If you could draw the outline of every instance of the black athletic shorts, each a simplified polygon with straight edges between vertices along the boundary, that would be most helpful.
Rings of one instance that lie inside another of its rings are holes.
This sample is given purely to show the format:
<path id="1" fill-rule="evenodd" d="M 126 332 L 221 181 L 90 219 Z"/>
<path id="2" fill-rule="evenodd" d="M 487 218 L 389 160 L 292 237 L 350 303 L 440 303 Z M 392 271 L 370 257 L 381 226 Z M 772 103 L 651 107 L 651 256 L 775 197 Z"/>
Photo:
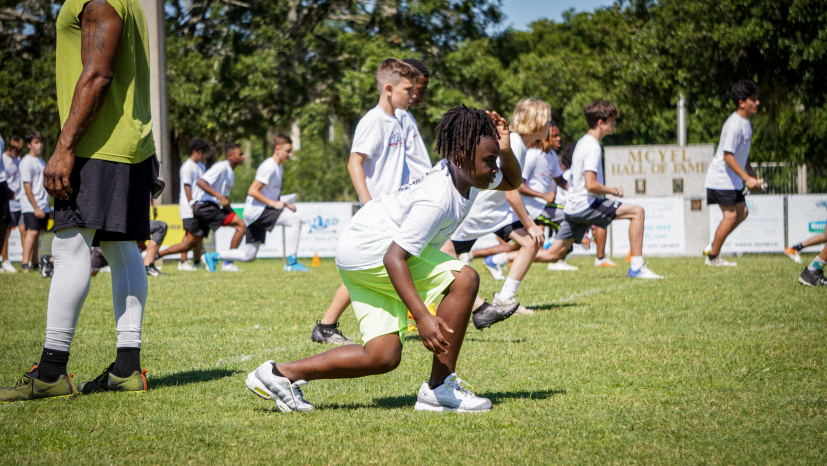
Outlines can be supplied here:
<path id="1" fill-rule="evenodd" d="M 461 241 L 450 240 L 454 247 L 455 251 L 457 255 L 464 253 L 470 252 L 477 239 Z"/>
<path id="2" fill-rule="evenodd" d="M 707 188 L 707 202 L 709 205 L 718 204 L 721 206 L 734 206 L 739 203 L 745 203 L 745 197 L 742 191 L 736 190 L 716 190 Z"/>
<path id="3" fill-rule="evenodd" d="M 507 242 L 512 241 L 509 237 L 510 233 L 514 231 L 519 229 L 524 228 L 522 222 L 518 221 L 499 229 L 494 234 L 504 241 Z"/>
<path id="4" fill-rule="evenodd" d="M 195 236 L 202 237 L 207 237 L 210 230 L 214 231 L 221 227 L 229 224 L 236 217 L 235 213 L 228 209 L 226 210 L 222 209 L 220 205 L 212 202 L 199 202 L 194 203 L 193 210 L 194 220 L 193 229 L 188 231 Z"/>
<path id="5" fill-rule="evenodd" d="M 159 244 L 163 243 L 165 237 L 167 233 L 168 226 L 166 222 L 155 220 L 150 220 L 150 236 L 151 240 Z"/>
<path id="6" fill-rule="evenodd" d="M 188 219 L 183 219 L 182 222 L 184 230 L 191 233 L 194 228 L 201 228 L 197 226 L 197 222 L 194 218 L 190 218 Z"/>
<path id="7" fill-rule="evenodd" d="M 157 176 L 159 168 L 155 155 L 137 164 L 129 164 L 77 157 L 69 179 L 73 192 L 69 200 L 55 199 L 55 231 L 70 228 L 85 228 L 97 230 L 93 242 L 94 247 L 102 241 L 145 241 L 150 238 L 150 189 L 152 182 Z"/>
<path id="8" fill-rule="evenodd" d="M 10 219 L 9 226 L 14 227 L 18 226 L 22 224 L 22 212 L 20 211 L 14 211 L 10 212 Z"/>
<path id="9" fill-rule="evenodd" d="M 45 217 L 41 219 L 36 217 L 34 213 L 23 213 L 23 223 L 27 230 L 36 230 L 45 231 L 48 229 L 49 213 L 47 213 Z"/>
<path id="10" fill-rule="evenodd" d="M 0 184 L 0 224 L 11 224 L 12 220 L 10 207 L 9 204 L 9 197 L 8 186 L 6 181 L 2 181 Z"/>
<path id="11" fill-rule="evenodd" d="M 267 206 L 265 209 L 256 221 L 247 227 L 245 238 L 247 243 L 261 243 L 265 242 L 267 232 L 272 231 L 283 209 L 277 209 Z"/>

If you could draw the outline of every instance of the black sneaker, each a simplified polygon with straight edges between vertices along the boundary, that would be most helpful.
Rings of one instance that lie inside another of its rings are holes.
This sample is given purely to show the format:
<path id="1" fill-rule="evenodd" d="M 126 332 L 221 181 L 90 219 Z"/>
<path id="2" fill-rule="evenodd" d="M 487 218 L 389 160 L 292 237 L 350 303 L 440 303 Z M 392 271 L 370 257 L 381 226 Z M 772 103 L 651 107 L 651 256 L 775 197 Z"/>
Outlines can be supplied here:
<path id="1" fill-rule="evenodd" d="M 40 271 L 41 277 L 46 278 L 53 276 L 54 268 L 53 262 L 50 260 L 52 256 L 48 255 L 42 255 L 39 260 L 40 264 Z"/>
<path id="2" fill-rule="evenodd" d="M 165 276 L 166 274 L 161 272 L 156 268 L 155 264 L 151 264 L 145 267 L 148 276 Z"/>
<path id="3" fill-rule="evenodd" d="M 330 326 L 322 326 L 321 322 L 318 321 L 311 334 L 311 340 L 318 343 L 327 343 L 337 345 L 354 344 L 356 343 L 346 338 L 338 328 L 339 324 L 338 322 Z"/>
<path id="4" fill-rule="evenodd" d="M 22 264 L 20 268 L 20 271 L 26 273 L 33 271 L 30 264 Z"/>
<path id="5" fill-rule="evenodd" d="M 477 329 L 481 330 L 506 319 L 515 313 L 520 306 L 519 302 L 515 300 L 503 305 L 493 304 L 486 302 L 472 313 L 472 322 Z"/>
<path id="6" fill-rule="evenodd" d="M 824 276 L 823 271 L 819 270 L 811 271 L 808 267 L 803 270 L 798 279 L 799 283 L 808 286 L 827 286 L 827 280 Z"/>

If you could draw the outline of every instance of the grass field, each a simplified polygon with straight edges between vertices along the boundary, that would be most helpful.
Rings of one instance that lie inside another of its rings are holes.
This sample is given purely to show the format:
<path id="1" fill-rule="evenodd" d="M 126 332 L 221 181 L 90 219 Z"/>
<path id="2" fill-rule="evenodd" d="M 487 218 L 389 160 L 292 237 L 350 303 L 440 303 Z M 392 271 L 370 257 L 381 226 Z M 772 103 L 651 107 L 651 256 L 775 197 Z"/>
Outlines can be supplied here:
<path id="1" fill-rule="evenodd" d="M 491 398 L 495 409 L 483 414 L 420 413 L 413 410 L 418 386 L 427 379 L 431 356 L 416 338 L 409 335 L 401 366 L 389 374 L 365 379 L 313 382 L 304 387 L 305 396 L 319 408 L 313 413 L 279 413 L 273 403 L 253 396 L 244 385 L 245 375 L 265 360 L 285 361 L 312 355 L 326 348 L 308 339 L 315 320 L 321 317 L 340 281 L 331 259 L 307 275 L 282 273 L 280 259 L 241 265 L 243 274 L 185 273 L 166 266 L 167 277 L 149 278 L 150 292 L 144 323 L 142 362 L 148 372 L 150 391 L 143 394 L 97 394 L 70 402 L 46 401 L 0 405 L 0 463 L 314 463 L 494 464 L 515 463 L 699 463 L 824 464 L 827 460 L 827 289 L 804 288 L 795 281 L 802 267 L 781 256 L 744 256 L 736 268 L 708 269 L 700 259 L 651 259 L 650 267 L 667 278 L 661 281 L 627 280 L 624 265 L 613 270 L 594 269 L 587 258 L 572 259 L 580 272 L 549 272 L 537 264 L 523 283 L 517 295 L 536 315 L 516 316 L 485 331 L 469 330 L 458 371 L 477 394 Z M 36 274 L 1 275 L 0 283 L 0 386 L 10 386 L 40 358 L 49 281 Z M 69 369 L 76 383 L 96 376 L 114 357 L 115 336 L 108 274 L 94 278 L 74 342 Z M 499 287 L 476 261 L 482 279 L 481 292 L 488 298 Z M 354 339 L 359 332 L 350 310 L 341 321 L 344 333 Z"/>

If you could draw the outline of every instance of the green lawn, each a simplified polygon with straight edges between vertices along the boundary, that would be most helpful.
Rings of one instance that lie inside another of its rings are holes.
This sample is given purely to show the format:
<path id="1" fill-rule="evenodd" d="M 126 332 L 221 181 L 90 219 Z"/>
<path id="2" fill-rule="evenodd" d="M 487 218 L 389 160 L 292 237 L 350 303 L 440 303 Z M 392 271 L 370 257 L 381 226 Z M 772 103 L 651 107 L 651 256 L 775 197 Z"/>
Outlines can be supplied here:
<path id="1" fill-rule="evenodd" d="M 827 463 L 827 289 L 804 288 L 795 281 L 802 268 L 782 256 L 742 256 L 737 268 L 708 269 L 701 259 L 650 259 L 650 267 L 667 278 L 660 281 L 627 280 L 625 264 L 613 270 L 591 268 L 591 259 L 573 258 L 578 272 L 549 272 L 537 264 L 524 281 L 517 295 L 536 315 L 516 316 L 485 331 L 468 330 L 458 375 L 471 383 L 476 393 L 493 399 L 494 410 L 481 414 L 420 413 L 413 410 L 418 386 L 427 379 L 431 356 L 415 337 L 408 337 L 401 367 L 389 374 L 365 379 L 311 382 L 304 395 L 319 408 L 313 413 L 279 413 L 273 403 L 254 396 L 244 386 L 245 375 L 267 359 L 285 361 L 312 355 L 326 348 L 309 340 L 311 328 L 323 313 L 340 282 L 331 259 L 308 274 L 283 273 L 280 259 L 242 264 L 243 274 L 185 273 L 166 266 L 167 277 L 149 278 L 150 292 L 144 323 L 143 364 L 148 371 L 150 392 L 142 394 L 97 394 L 70 402 L 44 401 L 0 405 L 0 463 L 300 463 L 524 464 L 539 463 L 803 463 Z M 39 357 L 43 341 L 49 281 L 36 274 L 1 274 L 0 283 L 0 386 L 11 386 Z M 69 369 L 76 383 L 96 376 L 114 357 L 115 340 L 109 276 L 101 273 L 93 282 L 73 345 Z M 477 261 L 483 295 L 489 298 L 499 287 Z M 351 311 L 341 321 L 345 335 L 359 337 Z"/>

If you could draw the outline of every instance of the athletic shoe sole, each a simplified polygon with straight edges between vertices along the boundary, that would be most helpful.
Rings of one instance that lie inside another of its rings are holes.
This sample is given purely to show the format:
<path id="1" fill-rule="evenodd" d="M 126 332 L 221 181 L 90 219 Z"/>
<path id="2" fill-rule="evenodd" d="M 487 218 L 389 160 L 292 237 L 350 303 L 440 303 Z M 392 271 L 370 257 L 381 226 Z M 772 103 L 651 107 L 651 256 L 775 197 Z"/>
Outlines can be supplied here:
<path id="1" fill-rule="evenodd" d="M 447 412 L 470 413 L 478 413 L 487 412 L 491 410 L 491 408 L 484 409 L 478 410 L 470 410 L 459 408 L 450 408 L 439 405 L 440 406 L 435 406 L 430 404 L 419 401 L 417 401 L 413 409 L 417 411 L 442 412 Z"/>
<path id="2" fill-rule="evenodd" d="M 262 398 L 275 401 L 280 411 L 285 412 L 292 412 L 288 405 L 281 400 L 277 395 L 269 391 L 259 379 L 255 376 L 255 372 L 251 372 L 247 377 L 245 383 L 248 389 L 256 395 Z"/>

